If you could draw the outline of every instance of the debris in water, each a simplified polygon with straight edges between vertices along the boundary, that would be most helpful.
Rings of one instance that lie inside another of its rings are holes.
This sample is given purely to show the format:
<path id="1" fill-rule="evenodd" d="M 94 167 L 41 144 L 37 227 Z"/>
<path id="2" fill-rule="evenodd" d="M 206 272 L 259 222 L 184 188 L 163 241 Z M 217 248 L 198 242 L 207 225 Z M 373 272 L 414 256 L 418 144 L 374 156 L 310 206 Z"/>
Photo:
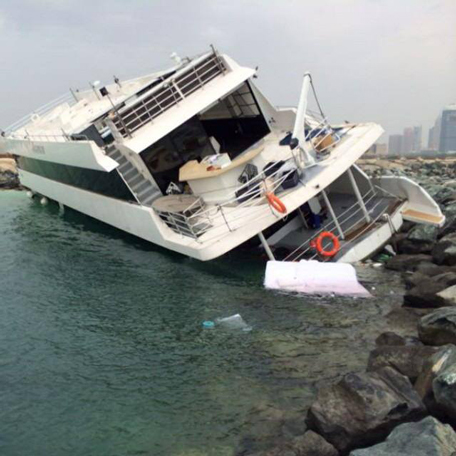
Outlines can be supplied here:
<path id="1" fill-rule="evenodd" d="M 215 327 L 215 323 L 212 321 L 203 321 L 202 324 L 203 328 L 207 329 L 211 329 Z"/>
<path id="2" fill-rule="evenodd" d="M 217 318 L 215 321 L 216 325 L 228 329 L 240 329 L 244 331 L 249 331 L 253 328 L 245 322 L 240 314 L 236 314 L 231 316 L 223 318 Z"/>

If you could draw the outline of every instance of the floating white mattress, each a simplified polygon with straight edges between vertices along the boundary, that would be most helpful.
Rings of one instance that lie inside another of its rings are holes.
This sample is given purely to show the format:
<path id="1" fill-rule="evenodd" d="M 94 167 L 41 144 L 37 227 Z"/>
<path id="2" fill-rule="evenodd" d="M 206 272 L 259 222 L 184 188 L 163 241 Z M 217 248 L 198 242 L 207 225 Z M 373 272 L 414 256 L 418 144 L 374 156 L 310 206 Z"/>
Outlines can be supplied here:
<path id="1" fill-rule="evenodd" d="M 351 264 L 337 263 L 325 263 L 313 260 L 303 260 L 299 262 L 290 262 L 268 261 L 266 271 L 264 284 L 266 288 L 283 290 L 316 295 L 337 295 L 363 297 L 371 297 L 370 293 L 358 282 L 355 268 Z"/>

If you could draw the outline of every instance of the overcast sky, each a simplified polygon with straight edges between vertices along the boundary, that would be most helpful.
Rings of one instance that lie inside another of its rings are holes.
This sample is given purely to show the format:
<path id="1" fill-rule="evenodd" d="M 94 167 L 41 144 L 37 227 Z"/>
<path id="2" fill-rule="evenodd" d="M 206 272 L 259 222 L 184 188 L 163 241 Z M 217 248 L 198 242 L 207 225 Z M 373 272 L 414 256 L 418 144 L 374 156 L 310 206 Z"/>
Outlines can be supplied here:
<path id="1" fill-rule="evenodd" d="M 204 52 L 212 44 L 246 66 L 260 66 L 257 83 L 274 104 L 283 105 L 297 104 L 303 71 L 311 70 L 325 112 L 331 121 L 377 121 L 390 134 L 400 132 L 406 126 L 423 125 L 425 135 L 443 106 L 456 101 L 456 0 L 139 0 L 0 0 L 0 127 L 7 126 L 18 118 L 67 91 L 69 87 L 88 87 L 88 82 L 99 79 L 111 83 L 113 73 L 121 78 L 137 76 L 172 64 L 168 56 L 174 51 L 183 56 Z"/>

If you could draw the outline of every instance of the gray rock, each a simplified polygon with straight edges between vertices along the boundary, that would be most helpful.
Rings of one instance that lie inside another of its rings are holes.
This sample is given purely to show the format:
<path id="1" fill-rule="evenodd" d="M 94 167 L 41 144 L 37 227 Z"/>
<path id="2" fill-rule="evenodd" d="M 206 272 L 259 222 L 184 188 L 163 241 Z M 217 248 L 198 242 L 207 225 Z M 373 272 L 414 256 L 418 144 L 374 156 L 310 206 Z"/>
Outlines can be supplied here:
<path id="1" fill-rule="evenodd" d="M 413 382 L 415 381 L 421 372 L 426 360 L 437 351 L 437 348 L 423 345 L 386 346 L 378 347 L 371 352 L 369 357 L 367 371 L 374 371 L 388 366 L 396 370 L 407 377 Z"/>
<path id="2" fill-rule="evenodd" d="M 396 243 L 397 249 L 397 253 L 402 254 L 427 254 L 431 253 L 434 246 L 435 242 L 421 242 L 413 241 L 406 238 Z"/>
<path id="3" fill-rule="evenodd" d="M 456 203 L 452 202 L 443 208 L 443 212 L 446 218 L 444 226 L 440 229 L 438 237 L 441 238 L 447 235 L 456 231 Z"/>
<path id="4" fill-rule="evenodd" d="M 307 431 L 304 435 L 282 443 L 266 450 L 253 453 L 247 453 L 251 456 L 339 456 L 339 452 L 321 436 L 312 431 Z M 244 451 L 238 454 L 245 454 Z"/>
<path id="5" fill-rule="evenodd" d="M 437 239 L 439 232 L 439 228 L 428 225 L 415 225 L 407 234 L 401 233 L 396 234 L 393 238 L 398 254 L 411 254 L 430 253 Z"/>
<path id="6" fill-rule="evenodd" d="M 433 399 L 433 394 L 432 387 L 434 379 L 444 371 L 449 366 L 456 364 L 456 345 L 448 345 L 443 347 L 442 347 L 435 353 L 427 359 L 417 380 L 415 383 L 415 389 L 423 400 L 427 402 Z"/>
<path id="7" fill-rule="evenodd" d="M 418 266 L 416 270 L 417 272 L 425 275 L 429 277 L 433 277 L 442 273 L 453 271 L 451 272 L 456 272 L 456 267 L 436 265 L 435 263 L 429 262 L 421 262 Z"/>
<path id="8" fill-rule="evenodd" d="M 456 304 L 456 285 L 453 285 L 449 287 L 438 293 L 437 294 L 438 297 L 444 301 L 446 306 L 455 306 Z"/>
<path id="9" fill-rule="evenodd" d="M 421 318 L 418 327 L 418 332 L 420 340 L 424 343 L 430 345 L 435 345 L 437 346 L 449 344 L 456 344 L 456 307 L 444 307 L 446 308 L 439 309 Z"/>
<path id="10" fill-rule="evenodd" d="M 395 346 L 416 345 L 422 345 L 420 341 L 415 337 L 411 336 L 407 336 L 403 337 L 393 332 L 385 332 L 380 334 L 375 341 L 376 346 L 380 347 L 383 346 Z"/>
<path id="11" fill-rule="evenodd" d="M 440 188 L 437 192 L 434 198 L 438 203 L 442 204 L 446 203 L 444 202 L 450 200 L 454 195 L 455 192 L 453 188 L 449 187 L 444 187 L 440 186 Z"/>
<path id="12" fill-rule="evenodd" d="M 444 299 L 437 295 L 437 294 L 445 289 L 443 285 L 430 279 L 426 279 L 419 283 L 405 293 L 403 298 L 404 306 L 420 308 L 437 308 L 444 307 L 445 303 Z"/>
<path id="13" fill-rule="evenodd" d="M 356 450 L 350 453 L 350 456 L 452 456 L 454 451 L 456 451 L 456 434 L 451 426 L 442 424 L 434 418 L 429 416 L 419 422 L 403 424 L 394 429 L 385 441 L 370 448 Z"/>
<path id="14" fill-rule="evenodd" d="M 430 276 L 421 272 L 420 270 L 416 270 L 414 273 L 405 277 L 405 283 L 407 288 L 410 289 L 417 286 L 424 281 L 425 281 L 429 280 Z M 437 266 L 435 267 L 439 268 L 441 267 Z"/>
<path id="15" fill-rule="evenodd" d="M 439 228 L 431 225 L 417 225 L 408 233 L 407 238 L 412 241 L 419 242 L 435 242 L 437 239 L 438 229 Z"/>
<path id="16" fill-rule="evenodd" d="M 450 418 L 452 424 L 456 424 L 456 363 L 453 362 L 441 371 L 432 382 L 432 388 L 436 405 L 441 410 Z"/>
<path id="17" fill-rule="evenodd" d="M 348 374 L 337 384 L 325 387 L 318 391 L 317 398 L 310 408 L 308 413 L 307 422 L 310 428 L 315 430 L 342 453 L 354 448 L 374 444 L 385 438 L 392 429 L 402 422 L 418 420 L 425 415 L 425 409 L 423 403 L 407 378 L 391 368 L 387 367 L 371 373 Z"/>
<path id="18" fill-rule="evenodd" d="M 430 262 L 432 259 L 430 255 L 423 254 L 413 255 L 401 254 L 393 257 L 386 262 L 385 267 L 389 269 L 402 272 L 409 271 L 415 271 L 419 266 L 420 262 Z"/>
<path id="19" fill-rule="evenodd" d="M 450 233 L 439 240 L 437 244 L 433 247 L 432 253 L 433 261 L 437 264 L 441 265 L 443 264 L 452 266 L 456 265 L 456 233 Z"/>
<path id="20" fill-rule="evenodd" d="M 7 170 L 8 171 L 0 171 L 0 189 L 12 189 L 19 188 L 20 186 L 19 179 L 17 174 Z"/>
<path id="21" fill-rule="evenodd" d="M 291 443 L 291 448 L 296 456 L 338 456 L 339 452 L 328 442 L 321 436 L 313 431 L 309 430 L 301 437 L 295 438 Z"/>
<path id="22" fill-rule="evenodd" d="M 416 271 L 408 281 L 409 284 L 414 285 L 411 289 L 406 292 L 404 296 L 404 305 L 412 307 L 425 308 L 438 308 L 453 305 L 451 298 L 452 291 L 450 290 L 443 295 L 440 293 L 456 284 L 456 273 L 451 271 L 442 273 L 431 278 L 427 278 L 422 274 Z"/>

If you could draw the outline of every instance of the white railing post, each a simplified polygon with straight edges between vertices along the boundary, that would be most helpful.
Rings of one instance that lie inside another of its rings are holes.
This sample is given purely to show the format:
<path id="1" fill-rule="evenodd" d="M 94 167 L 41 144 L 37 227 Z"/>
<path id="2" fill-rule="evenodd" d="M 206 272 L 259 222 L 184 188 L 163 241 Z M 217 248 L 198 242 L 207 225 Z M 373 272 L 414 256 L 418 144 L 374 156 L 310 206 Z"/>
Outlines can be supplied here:
<path id="1" fill-rule="evenodd" d="M 262 232 L 261 232 L 257 234 L 265 251 L 270 261 L 275 261 L 275 258 Z"/>
<path id="2" fill-rule="evenodd" d="M 339 236 L 342 240 L 346 239 L 343 231 L 339 223 L 336 215 L 330 202 L 326 192 L 325 190 L 322 190 L 322 194 L 326 205 L 330 213 L 337 230 L 339 234 Z"/>
<path id="3" fill-rule="evenodd" d="M 357 199 L 359 205 L 362 210 L 363 213 L 366 220 L 366 222 L 370 223 L 371 222 L 371 218 L 368 212 L 363 200 L 352 171 L 350 167 L 347 171 L 352 187 Z"/>

